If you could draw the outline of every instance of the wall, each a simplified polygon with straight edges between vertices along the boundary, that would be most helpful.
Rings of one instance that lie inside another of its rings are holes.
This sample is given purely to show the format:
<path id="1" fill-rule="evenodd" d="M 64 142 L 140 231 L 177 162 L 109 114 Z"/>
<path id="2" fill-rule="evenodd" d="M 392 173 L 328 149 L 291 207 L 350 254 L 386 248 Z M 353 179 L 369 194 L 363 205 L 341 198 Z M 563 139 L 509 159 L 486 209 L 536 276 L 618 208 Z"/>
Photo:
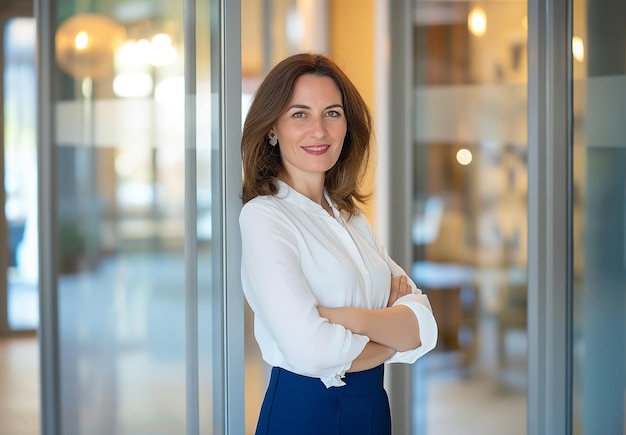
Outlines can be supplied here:
<path id="1" fill-rule="evenodd" d="M 329 5 L 330 34 L 329 47 L 330 54 L 344 70 L 351 79 L 372 111 L 373 119 L 376 119 L 374 70 L 375 64 L 375 43 L 374 39 L 375 31 L 375 0 L 330 0 Z M 376 157 L 378 144 L 374 149 L 364 181 L 365 189 L 369 192 L 374 192 L 377 159 Z M 372 196 L 371 200 L 362 208 L 370 221 L 375 224 L 375 213 L 376 197 Z"/>

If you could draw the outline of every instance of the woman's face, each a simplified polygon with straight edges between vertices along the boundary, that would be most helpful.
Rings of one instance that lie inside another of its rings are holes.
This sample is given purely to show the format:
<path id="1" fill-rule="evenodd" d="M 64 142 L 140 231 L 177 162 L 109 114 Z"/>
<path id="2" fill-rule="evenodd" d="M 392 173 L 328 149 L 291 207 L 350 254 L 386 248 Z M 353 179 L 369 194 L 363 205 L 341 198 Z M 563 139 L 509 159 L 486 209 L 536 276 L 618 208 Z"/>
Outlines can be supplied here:
<path id="1" fill-rule="evenodd" d="M 285 111 L 278 119 L 273 128 L 274 133 L 279 143 L 282 161 L 289 181 L 296 184 L 301 181 L 323 179 L 325 172 L 335 165 L 341 152 L 347 128 L 347 123 L 342 102 L 342 95 L 335 83 L 330 77 L 308 74 L 300 77 L 296 80 L 292 96 Z"/>

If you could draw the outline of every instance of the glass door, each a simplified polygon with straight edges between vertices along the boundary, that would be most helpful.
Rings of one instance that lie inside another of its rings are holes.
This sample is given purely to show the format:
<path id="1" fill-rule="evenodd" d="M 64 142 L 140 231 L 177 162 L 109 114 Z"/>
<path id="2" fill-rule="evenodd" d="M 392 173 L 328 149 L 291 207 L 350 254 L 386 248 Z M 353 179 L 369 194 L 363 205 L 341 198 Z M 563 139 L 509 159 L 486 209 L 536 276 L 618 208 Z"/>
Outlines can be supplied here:
<path id="1" fill-rule="evenodd" d="M 456 433 L 493 433 L 526 434 L 527 342 L 527 53 L 527 2 L 518 0 L 493 2 L 453 1 L 449 2 L 414 0 L 411 9 L 412 78 L 411 163 L 412 207 L 411 234 L 413 279 L 429 296 L 439 327 L 439 340 L 436 350 L 415 365 L 414 397 L 419 398 L 414 405 L 415 433 L 441 434 Z"/>
<path id="2" fill-rule="evenodd" d="M 180 2 L 118 0 L 114 1 L 39 0 L 41 53 L 40 192 L 42 264 L 42 322 L 43 418 L 46 434 L 107 434 L 124 433 L 199 434 L 242 433 L 244 414 L 231 404 L 243 401 L 243 347 L 242 342 L 243 306 L 239 288 L 238 249 L 233 230 L 236 220 L 241 179 L 237 153 L 225 152 L 226 142 L 237 142 L 240 131 L 240 86 L 239 9 L 235 4 L 210 0 L 187 0 Z"/>

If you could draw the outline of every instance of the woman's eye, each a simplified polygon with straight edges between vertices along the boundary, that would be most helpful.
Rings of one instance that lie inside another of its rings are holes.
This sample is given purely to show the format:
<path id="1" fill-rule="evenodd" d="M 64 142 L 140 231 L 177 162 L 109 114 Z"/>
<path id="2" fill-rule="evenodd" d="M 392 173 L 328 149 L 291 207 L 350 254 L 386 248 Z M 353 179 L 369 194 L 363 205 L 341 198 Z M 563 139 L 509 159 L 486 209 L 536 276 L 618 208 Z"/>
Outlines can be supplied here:
<path id="1" fill-rule="evenodd" d="M 342 114 L 337 111 L 333 111 L 335 110 L 327 112 L 327 116 L 331 118 L 334 118 L 342 116 L 340 115 Z"/>
<path id="2" fill-rule="evenodd" d="M 292 114 L 292 117 L 295 118 L 304 118 L 306 116 L 304 112 L 296 112 Z"/>

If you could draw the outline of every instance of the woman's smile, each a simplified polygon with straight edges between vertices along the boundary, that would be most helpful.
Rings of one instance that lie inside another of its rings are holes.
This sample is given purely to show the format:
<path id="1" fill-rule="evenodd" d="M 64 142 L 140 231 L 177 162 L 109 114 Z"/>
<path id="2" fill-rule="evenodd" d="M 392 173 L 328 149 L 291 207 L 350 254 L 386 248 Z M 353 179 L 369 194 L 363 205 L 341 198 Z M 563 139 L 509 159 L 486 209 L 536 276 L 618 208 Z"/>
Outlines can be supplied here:
<path id="1" fill-rule="evenodd" d="M 315 155 L 320 155 L 324 154 L 329 150 L 330 146 L 331 145 L 312 145 L 310 146 L 303 146 L 302 148 L 307 152 L 310 154 Z"/>

